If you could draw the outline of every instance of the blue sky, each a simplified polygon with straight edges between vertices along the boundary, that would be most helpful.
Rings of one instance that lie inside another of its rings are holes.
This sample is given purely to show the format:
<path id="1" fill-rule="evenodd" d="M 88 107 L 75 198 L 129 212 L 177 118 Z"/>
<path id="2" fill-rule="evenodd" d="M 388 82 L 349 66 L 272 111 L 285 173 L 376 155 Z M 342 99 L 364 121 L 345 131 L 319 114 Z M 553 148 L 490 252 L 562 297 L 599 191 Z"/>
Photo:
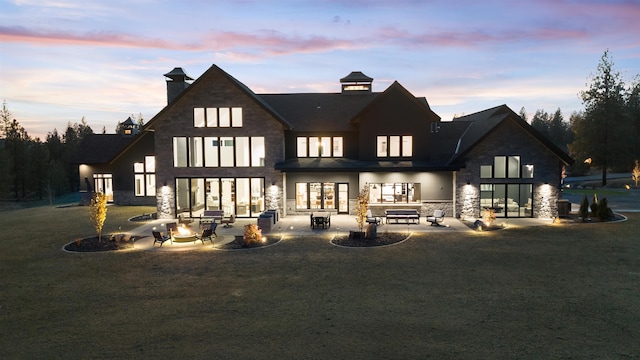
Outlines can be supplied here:
<path id="1" fill-rule="evenodd" d="M 554 0 L 523 1 L 383 0 L 254 1 L 160 0 L 0 0 L 0 100 L 6 100 L 10 110 L 31 136 L 43 138 L 56 127 L 62 133 L 68 122 L 78 122 L 84 117 L 95 132 L 113 132 L 117 122 L 140 112 L 147 121 L 166 105 L 165 73 L 179 66 L 195 79 L 214 63 L 258 93 L 315 92 L 339 92 L 339 79 L 356 70 L 374 78 L 374 91 L 384 91 L 395 79 L 416 96 L 424 96 L 444 121 L 505 103 L 516 112 L 524 106 L 530 116 L 539 108 L 553 113 L 559 107 L 566 118 L 583 107 L 577 92 L 584 90 L 604 51 L 610 49 L 616 68 L 629 84 L 640 71 L 640 1 Z"/>

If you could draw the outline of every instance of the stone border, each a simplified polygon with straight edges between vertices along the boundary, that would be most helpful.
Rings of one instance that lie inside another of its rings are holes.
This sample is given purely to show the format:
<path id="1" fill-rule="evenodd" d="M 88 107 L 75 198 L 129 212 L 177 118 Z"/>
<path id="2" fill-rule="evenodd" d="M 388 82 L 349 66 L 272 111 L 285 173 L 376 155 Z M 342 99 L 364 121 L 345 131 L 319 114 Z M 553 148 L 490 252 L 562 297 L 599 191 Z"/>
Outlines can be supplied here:
<path id="1" fill-rule="evenodd" d="M 400 241 L 394 243 L 382 245 L 370 246 L 347 246 L 334 243 L 333 244 L 333 240 L 337 237 L 334 235 L 329 241 L 329 243 L 335 247 L 344 248 L 356 249 L 365 248 L 369 249 L 370 248 L 383 248 L 398 245 L 403 243 L 409 239 L 410 239 L 413 234 L 413 232 L 411 232 L 407 237 Z"/>

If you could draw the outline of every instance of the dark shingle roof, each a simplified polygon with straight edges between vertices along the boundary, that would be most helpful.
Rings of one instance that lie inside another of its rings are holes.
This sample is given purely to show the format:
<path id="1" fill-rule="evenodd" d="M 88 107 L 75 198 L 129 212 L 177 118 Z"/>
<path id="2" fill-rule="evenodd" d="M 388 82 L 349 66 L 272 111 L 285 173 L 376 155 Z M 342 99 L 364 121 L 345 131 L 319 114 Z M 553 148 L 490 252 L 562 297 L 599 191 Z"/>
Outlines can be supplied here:
<path id="1" fill-rule="evenodd" d="M 353 130 L 349 121 L 374 99 L 380 93 L 372 93 L 346 96 L 338 93 L 299 93 L 295 94 L 262 94 L 258 95 L 278 113 L 291 124 L 296 131 L 348 131 Z"/>
<path id="2" fill-rule="evenodd" d="M 574 161 L 569 155 L 532 127 L 527 122 L 505 105 L 499 106 L 454 119 L 453 123 L 468 124 L 465 130 L 460 136 L 449 163 L 452 164 L 460 159 L 478 143 L 484 138 L 497 126 L 504 121 L 508 119 L 513 121 L 560 158 L 565 163 L 569 165 Z"/>
<path id="3" fill-rule="evenodd" d="M 78 146 L 78 151 L 76 157 L 76 163 L 81 164 L 105 164 L 110 162 L 115 157 L 140 135 L 133 137 L 124 137 L 120 134 L 93 134 L 86 136 Z"/>
<path id="4" fill-rule="evenodd" d="M 216 72 L 225 77 L 237 86 L 242 91 L 256 102 L 260 106 L 282 124 L 285 128 L 290 129 L 292 125 L 286 121 L 281 115 L 260 97 L 258 96 L 244 84 L 214 64 L 202 75 L 177 96 L 171 103 L 166 106 L 157 114 L 144 125 L 143 130 L 152 130 L 158 118 L 161 118 L 164 113 L 178 102 L 178 100 L 194 89 L 198 87 L 201 82 L 204 82 L 208 74 Z"/>
<path id="5" fill-rule="evenodd" d="M 360 71 L 354 71 L 347 75 L 347 76 L 340 79 L 341 84 L 342 83 L 352 83 L 356 82 L 357 83 L 372 82 L 373 78 L 369 77 Z"/>
<path id="6" fill-rule="evenodd" d="M 431 134 L 430 150 L 430 154 L 432 162 L 447 164 L 454 153 L 460 138 L 472 123 L 470 122 L 454 122 L 448 121 L 446 122 L 442 122 L 436 123 L 439 127 L 438 131 Z"/>

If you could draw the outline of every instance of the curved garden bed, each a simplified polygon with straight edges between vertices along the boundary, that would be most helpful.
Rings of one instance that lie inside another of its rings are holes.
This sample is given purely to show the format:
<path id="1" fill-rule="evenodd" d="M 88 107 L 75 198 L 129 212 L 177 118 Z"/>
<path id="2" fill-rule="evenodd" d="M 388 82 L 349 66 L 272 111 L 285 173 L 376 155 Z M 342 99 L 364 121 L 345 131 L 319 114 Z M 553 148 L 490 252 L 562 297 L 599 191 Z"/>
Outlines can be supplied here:
<path id="1" fill-rule="evenodd" d="M 378 247 L 398 244 L 409 238 L 410 235 L 403 233 L 378 233 L 374 239 L 359 238 L 357 237 L 346 235 L 334 237 L 331 241 L 331 244 L 344 247 L 362 248 L 365 247 Z"/>
<path id="2" fill-rule="evenodd" d="M 136 240 L 143 238 L 144 237 L 137 237 L 126 234 L 117 234 L 109 236 L 103 236 L 99 241 L 98 236 L 90 237 L 74 241 L 64 246 L 63 249 L 70 252 L 98 252 L 107 251 L 124 250 L 133 248 Z"/>

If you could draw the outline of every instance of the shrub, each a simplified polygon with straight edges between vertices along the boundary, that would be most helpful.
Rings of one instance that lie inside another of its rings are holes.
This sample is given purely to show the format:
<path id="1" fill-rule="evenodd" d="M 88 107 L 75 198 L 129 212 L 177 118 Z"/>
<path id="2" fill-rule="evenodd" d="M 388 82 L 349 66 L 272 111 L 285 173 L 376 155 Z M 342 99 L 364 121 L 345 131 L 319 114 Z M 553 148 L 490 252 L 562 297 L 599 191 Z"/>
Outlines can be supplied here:
<path id="1" fill-rule="evenodd" d="M 248 246 L 262 242 L 262 233 L 261 231 L 256 224 L 249 224 L 244 226 L 244 235 L 243 237 L 244 243 L 247 247 Z"/>
<path id="2" fill-rule="evenodd" d="M 582 220 L 584 223 L 588 217 L 588 215 L 589 203 L 586 195 L 585 195 L 580 205 L 578 215 Z"/>
<path id="3" fill-rule="evenodd" d="M 598 205 L 598 211 L 597 215 L 600 220 L 602 221 L 606 221 L 610 220 L 612 216 L 612 212 L 610 208 L 608 207 L 608 203 L 606 198 L 602 198 L 599 204 Z"/>

